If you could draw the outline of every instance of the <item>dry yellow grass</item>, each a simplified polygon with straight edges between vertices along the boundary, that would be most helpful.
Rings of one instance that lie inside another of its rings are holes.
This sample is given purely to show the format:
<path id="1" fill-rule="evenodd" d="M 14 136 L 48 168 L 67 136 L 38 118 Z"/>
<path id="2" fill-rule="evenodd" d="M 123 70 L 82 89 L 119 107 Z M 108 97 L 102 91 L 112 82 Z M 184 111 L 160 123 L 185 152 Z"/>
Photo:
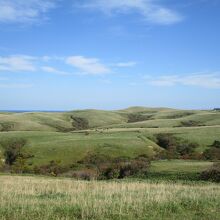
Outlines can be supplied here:
<path id="1" fill-rule="evenodd" d="M 10 176 L 0 176 L 0 219 L 22 219 L 94 219 L 173 219 L 216 219 L 220 219 L 220 185 L 214 184 L 204 184 L 190 185 L 161 183 L 137 182 L 95 182 L 77 181 L 69 179 L 62 179 L 38 177 Z"/>

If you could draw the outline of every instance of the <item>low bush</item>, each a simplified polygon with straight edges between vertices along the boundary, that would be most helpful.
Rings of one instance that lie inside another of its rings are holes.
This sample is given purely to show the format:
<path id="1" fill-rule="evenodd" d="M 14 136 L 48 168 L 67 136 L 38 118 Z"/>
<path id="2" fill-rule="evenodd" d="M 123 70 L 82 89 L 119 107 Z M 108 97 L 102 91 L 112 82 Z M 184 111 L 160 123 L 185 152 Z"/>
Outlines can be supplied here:
<path id="1" fill-rule="evenodd" d="M 154 115 L 145 115 L 138 113 L 134 114 L 136 113 L 130 113 L 132 114 L 128 114 L 128 123 L 131 123 L 144 121 L 152 119 L 152 116 Z"/>
<path id="2" fill-rule="evenodd" d="M 20 139 L 15 138 L 13 139 L 6 140 L 1 142 L 1 145 L 4 150 L 5 163 L 11 166 L 15 162 L 17 158 L 22 157 L 26 157 L 26 155 L 22 151 L 27 142 L 25 139 L 19 138 Z"/>
<path id="3" fill-rule="evenodd" d="M 203 153 L 203 155 L 204 159 L 211 160 L 220 160 L 220 141 L 216 141 L 216 139 L 209 147 L 209 149 L 205 150 Z"/>
<path id="4" fill-rule="evenodd" d="M 216 162 L 218 163 L 214 163 L 212 167 L 207 170 L 202 172 L 200 176 L 201 180 L 207 180 L 209 181 L 220 182 L 220 162 Z"/>
<path id="5" fill-rule="evenodd" d="M 67 166 L 65 166 L 61 165 L 61 161 L 55 161 L 53 160 L 48 164 L 40 166 L 36 166 L 33 168 L 33 172 L 36 174 L 41 174 L 45 175 L 58 176 L 58 175 L 63 173 L 69 170 L 70 168 Z"/>
<path id="6" fill-rule="evenodd" d="M 87 168 L 79 170 L 73 171 L 71 173 L 71 177 L 76 178 L 74 179 L 86 180 L 90 181 L 91 180 L 97 180 L 99 176 L 99 174 L 97 170 L 95 169 L 87 169 L 89 168 L 85 169 Z"/>
<path id="7" fill-rule="evenodd" d="M 161 133 L 159 134 L 157 134 L 156 137 L 156 143 L 161 147 L 167 150 L 168 148 L 172 146 L 176 146 L 177 142 L 176 138 L 171 135 L 172 134 Z"/>
<path id="8" fill-rule="evenodd" d="M 166 150 L 158 153 L 160 154 L 157 156 L 161 159 L 195 159 L 193 158 L 198 157 L 200 156 L 195 153 L 195 149 L 199 146 L 198 145 L 197 143 L 188 142 L 188 141 L 177 138 L 170 134 L 162 133 L 156 135 L 156 143 L 162 148 Z"/>
<path id="9" fill-rule="evenodd" d="M 14 126 L 14 123 L 10 122 L 0 122 L 0 131 L 3 132 L 7 132 L 13 130 Z"/>
<path id="10" fill-rule="evenodd" d="M 89 123 L 87 119 L 85 118 L 71 116 L 72 122 L 73 130 L 85 130 L 89 128 Z"/>
<path id="11" fill-rule="evenodd" d="M 88 169 L 91 171 L 92 170 L 93 177 L 94 176 L 98 179 L 120 179 L 131 176 L 139 175 L 144 175 L 148 172 L 150 165 L 150 161 L 145 154 L 137 157 L 133 159 L 129 158 L 112 158 L 108 156 L 100 154 L 91 154 L 86 156 L 83 160 L 78 162 L 78 163 L 82 164 Z M 87 172 L 88 174 L 88 170 L 86 170 Z"/>
<path id="12" fill-rule="evenodd" d="M 180 127 L 193 127 L 200 126 L 204 126 L 204 124 L 200 123 L 202 122 L 190 120 L 188 121 L 181 121 L 180 123 Z"/>

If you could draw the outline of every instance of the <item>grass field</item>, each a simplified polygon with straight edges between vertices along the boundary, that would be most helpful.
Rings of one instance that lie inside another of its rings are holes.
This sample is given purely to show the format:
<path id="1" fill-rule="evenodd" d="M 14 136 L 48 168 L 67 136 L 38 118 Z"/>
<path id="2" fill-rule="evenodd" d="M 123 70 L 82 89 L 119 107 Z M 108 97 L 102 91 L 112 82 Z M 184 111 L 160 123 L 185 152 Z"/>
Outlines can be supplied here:
<path id="1" fill-rule="evenodd" d="M 68 179 L 61 179 L 38 177 L 0 176 L 1 187 L 0 188 L 0 219 L 3 220 L 25 220 L 46 219 L 50 220 L 67 219 L 101 220 L 106 219 L 112 220 L 121 219 L 131 220 L 136 219 L 166 219 L 209 220 L 216 220 L 220 219 L 220 186 L 215 184 L 191 184 L 171 183 L 161 182 L 161 183 L 129 181 L 115 182 L 94 182 L 76 181 Z"/>
<path id="2" fill-rule="evenodd" d="M 189 173 L 197 173 L 201 172 L 205 170 L 213 165 L 213 162 L 206 161 L 202 161 L 178 160 L 164 160 L 162 161 L 153 161 L 152 164 L 151 168 L 151 172 L 161 172 L 176 173 L 180 172 Z"/>
<path id="3" fill-rule="evenodd" d="M 28 176 L 20 176 L 5 174 L 0 176 L 0 220 L 33 220 L 41 219 L 56 220 L 61 219 L 106 220 L 161 219 L 168 220 L 172 219 L 179 220 L 185 219 L 190 220 L 220 220 L 220 185 L 209 182 L 200 182 L 200 173 L 212 166 L 214 162 L 189 160 L 159 160 L 152 162 L 147 174 L 141 179 L 132 178 L 123 180 L 90 182 L 58 177 Z M 165 108 L 153 108 L 134 107 L 117 111 L 84 110 L 60 113 L 37 112 L 33 113 L 0 113 L 0 143 L 10 140 L 23 138 L 27 141 L 24 150 L 34 156 L 26 160 L 29 167 L 45 165 L 54 160 L 60 161 L 62 165 L 70 166 L 81 160 L 90 154 L 102 154 L 113 157 L 126 157 L 133 158 L 144 154 L 152 157 L 162 149 L 156 143 L 155 135 L 160 133 L 170 134 L 187 142 L 194 142 L 198 144 L 196 151 L 202 152 L 206 149 L 216 140 L 220 140 L 220 113 L 213 111 L 195 111 L 177 110 Z M 87 121 L 89 126 L 84 130 L 76 130 L 73 118 L 80 118 Z M 4 147 L 0 145 L 0 153 L 4 152 Z"/>
<path id="4" fill-rule="evenodd" d="M 155 150 L 159 148 L 152 138 L 153 134 L 164 133 L 169 133 L 184 140 L 198 143 L 196 151 L 201 152 L 205 150 L 214 140 L 218 140 L 220 136 L 220 113 L 215 111 L 178 110 L 166 108 L 155 108 L 133 107 L 127 109 L 115 111 L 87 110 L 83 110 L 68 112 L 61 112 L 57 113 L 51 112 L 0 113 L 0 141 L 17 137 L 27 139 L 26 149 L 35 156 L 29 162 L 37 165 L 44 164 L 52 160 L 60 160 L 64 164 L 68 164 L 73 163 L 81 159 L 89 153 L 100 153 L 119 157 L 121 156 L 134 157 L 141 154 L 145 154 L 151 156 L 155 154 Z M 73 124 L 71 117 L 79 117 L 88 120 L 89 124 L 87 131 L 73 131 Z M 180 125 L 182 121 L 193 121 L 193 126 L 187 127 L 175 127 Z M 132 118 L 136 122 L 128 122 Z"/>
<path id="5" fill-rule="evenodd" d="M 28 141 L 26 150 L 35 156 L 30 160 L 35 164 L 43 164 L 47 163 L 52 160 L 60 160 L 64 164 L 70 164 L 82 159 L 84 157 L 89 153 L 101 153 L 107 155 L 111 155 L 114 157 L 126 156 L 131 157 L 137 156 L 141 154 L 154 155 L 154 149 L 159 147 L 154 143 L 140 134 L 136 132 L 113 132 L 108 134 L 97 132 L 93 132 L 89 135 L 85 135 L 85 133 L 73 133 L 43 132 L 32 131 L 30 132 L 4 132 L 0 133 L 0 139 L 2 140 L 21 137 L 26 139 Z"/>

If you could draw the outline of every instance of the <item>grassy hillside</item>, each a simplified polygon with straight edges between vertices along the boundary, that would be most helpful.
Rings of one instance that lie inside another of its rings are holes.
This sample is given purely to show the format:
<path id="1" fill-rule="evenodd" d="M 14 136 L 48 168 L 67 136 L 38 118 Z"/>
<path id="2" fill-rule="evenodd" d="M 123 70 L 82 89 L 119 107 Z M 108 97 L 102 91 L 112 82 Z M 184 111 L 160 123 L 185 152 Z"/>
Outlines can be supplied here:
<path id="1" fill-rule="evenodd" d="M 187 141 L 199 143 L 196 151 L 201 152 L 205 150 L 215 140 L 219 140 L 220 134 L 220 112 L 216 111 L 212 111 L 178 110 L 166 108 L 157 108 L 131 107 L 131 108 L 115 111 L 89 110 L 83 110 L 57 113 L 53 112 L 5 113 L 0 113 L 0 141 L 13 138 L 23 138 L 27 140 L 26 149 L 35 156 L 29 162 L 35 164 L 43 164 L 47 163 L 51 160 L 61 160 L 63 164 L 73 163 L 83 158 L 89 153 L 93 152 L 110 155 L 114 157 L 119 157 L 123 156 L 134 157 L 141 154 L 145 154 L 152 156 L 159 147 L 155 142 L 154 135 L 161 133 L 168 133 Z M 79 125 L 82 130 L 82 124 L 87 126 L 85 131 L 77 130 Z M 81 124 L 76 125 L 76 122 Z"/>
<path id="2" fill-rule="evenodd" d="M 73 219 L 95 220 L 112 219 L 110 220 L 123 219 L 129 220 L 138 219 L 161 219 L 168 220 L 173 219 L 180 220 L 184 219 L 191 220 L 196 219 L 205 220 L 209 219 L 216 220 L 220 219 L 220 186 L 216 184 L 207 184 L 203 183 L 191 184 L 172 183 L 160 182 L 161 183 L 131 181 L 133 182 L 103 182 L 105 181 L 98 182 L 74 181 L 70 179 L 61 179 L 37 177 L 0 176 L 1 187 L 0 188 L 0 219 L 8 219 L 12 220 L 21 219 L 25 220 L 46 219 L 56 220 L 60 219 L 75 220 Z"/>
<path id="3" fill-rule="evenodd" d="M 160 148 L 157 145 L 137 132 L 110 132 L 106 133 L 98 132 L 92 132 L 88 134 L 83 132 L 81 133 L 71 133 L 49 132 L 2 132 L 0 135 L 0 140 L 5 141 L 3 140 L 14 138 L 25 138 L 27 141 L 26 147 L 27 151 L 34 155 L 34 159 L 29 159 L 35 164 L 43 164 L 47 163 L 52 160 L 60 160 L 64 164 L 69 164 L 74 163 L 86 156 L 89 153 L 99 153 L 116 157 L 126 156 L 129 157 L 133 157 L 137 156 L 141 154 L 153 155 L 156 148 Z"/>
<path id="4" fill-rule="evenodd" d="M 165 108 L 155 108 L 133 107 L 127 109 L 116 111 L 88 110 L 82 110 L 69 112 L 59 113 L 38 112 L 32 113 L 0 113 L 0 130 L 17 131 L 63 131 L 62 129 L 70 130 L 73 127 L 72 122 L 72 117 L 79 117 L 88 120 L 90 128 L 103 127 L 110 127 L 114 128 L 118 127 L 127 128 L 131 128 L 172 127 L 180 126 L 183 127 L 187 127 L 220 125 L 220 112 L 216 111 L 205 111 L 177 110 Z"/>

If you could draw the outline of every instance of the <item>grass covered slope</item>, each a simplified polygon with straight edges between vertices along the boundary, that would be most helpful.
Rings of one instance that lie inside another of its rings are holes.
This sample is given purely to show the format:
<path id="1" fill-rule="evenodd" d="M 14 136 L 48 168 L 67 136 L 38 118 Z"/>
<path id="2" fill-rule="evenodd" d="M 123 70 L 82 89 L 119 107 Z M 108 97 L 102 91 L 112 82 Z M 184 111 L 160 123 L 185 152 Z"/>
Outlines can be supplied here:
<path id="1" fill-rule="evenodd" d="M 66 112 L 37 112 L 15 113 L 0 113 L 0 142 L 8 139 L 19 138 L 24 138 L 27 142 L 25 148 L 29 153 L 35 155 L 28 162 L 39 165 L 45 164 L 52 160 L 60 160 L 64 164 L 71 164 L 81 159 L 90 153 L 95 153 L 106 154 L 113 157 L 135 157 L 142 154 L 147 154 L 150 158 L 160 147 L 156 144 L 155 135 L 161 133 L 171 134 L 186 141 L 199 143 L 196 152 L 202 152 L 216 140 L 219 140 L 220 134 L 220 112 L 216 111 L 212 111 L 178 110 L 166 108 L 156 108 L 132 107 L 127 109 L 115 111 L 85 110 Z M 86 130 L 80 130 L 84 128 L 85 126 Z"/>
<path id="2" fill-rule="evenodd" d="M 145 137 L 138 132 L 110 132 L 106 133 L 100 132 L 92 132 L 88 134 L 84 132 L 80 133 L 71 133 L 49 132 L 41 132 L 34 131 L 30 132 L 0 132 L 0 140 L 3 141 L 8 139 L 19 138 L 23 138 L 27 140 L 26 149 L 29 153 L 34 155 L 34 158 L 31 158 L 30 161 L 37 165 L 41 164 L 45 164 L 52 160 L 60 160 L 64 164 L 69 164 L 74 163 L 83 158 L 90 153 L 98 153 L 115 157 L 135 157 L 139 155 L 144 154 L 151 156 L 155 154 L 155 150 L 159 148 L 156 144 Z"/>
<path id="3" fill-rule="evenodd" d="M 68 112 L 58 112 L 60 113 L 50 112 L 12 113 L 0 113 L 0 131 L 58 131 L 62 132 L 66 131 L 75 130 L 73 122 L 73 118 L 80 118 L 88 121 L 89 128 L 105 127 L 108 128 L 147 128 L 156 127 L 160 128 L 179 127 L 188 127 L 209 126 L 220 125 L 220 112 L 216 111 L 211 111 L 179 110 L 164 108 L 154 108 L 132 107 L 127 109 L 116 111 L 88 110 L 83 110 Z"/>
<path id="4" fill-rule="evenodd" d="M 18 219 L 28 220 L 43 219 L 49 219 L 53 220 L 64 219 L 82 219 L 86 220 L 121 219 L 131 220 L 136 219 L 161 219 L 168 220 L 172 219 L 181 220 L 183 219 L 192 220 L 196 219 L 205 220 L 209 219 L 216 220 L 220 219 L 220 186 L 216 184 L 209 184 L 201 183 L 186 185 L 178 183 L 169 183 L 163 182 L 159 183 L 147 182 L 138 182 L 134 181 L 130 182 L 97 182 L 75 181 L 68 179 L 61 179 L 37 177 L 0 176 L 1 187 L 0 188 L 0 218 L 13 220 Z"/>

